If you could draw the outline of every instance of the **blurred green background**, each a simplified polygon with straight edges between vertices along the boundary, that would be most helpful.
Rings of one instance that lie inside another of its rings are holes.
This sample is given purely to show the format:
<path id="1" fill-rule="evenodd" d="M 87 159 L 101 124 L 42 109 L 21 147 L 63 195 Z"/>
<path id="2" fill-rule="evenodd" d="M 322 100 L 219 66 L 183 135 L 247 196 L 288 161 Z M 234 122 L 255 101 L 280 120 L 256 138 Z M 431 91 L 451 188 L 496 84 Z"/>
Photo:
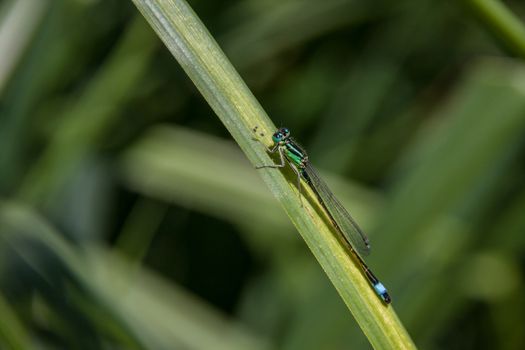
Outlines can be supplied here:
<path id="1" fill-rule="evenodd" d="M 279 206 L 181 68 L 156 37 L 129 0 L 3 0 L 0 4 L 0 349 L 369 349 L 368 341 Z M 391 292 L 395 309 L 419 348 L 427 349 L 525 349 L 525 302 L 523 297 L 525 257 L 525 32 L 519 18 L 525 18 L 525 5 L 522 1 L 354 0 L 190 0 L 191 4 L 276 124 L 289 127 L 346 206 L 371 237 L 373 252 L 367 261 Z"/>

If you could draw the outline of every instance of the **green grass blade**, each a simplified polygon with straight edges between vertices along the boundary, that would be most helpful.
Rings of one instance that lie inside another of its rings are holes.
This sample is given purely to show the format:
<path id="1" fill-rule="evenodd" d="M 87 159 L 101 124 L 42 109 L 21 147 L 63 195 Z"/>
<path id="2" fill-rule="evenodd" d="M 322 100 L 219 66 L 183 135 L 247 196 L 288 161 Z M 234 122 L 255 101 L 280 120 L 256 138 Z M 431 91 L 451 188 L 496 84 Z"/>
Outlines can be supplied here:
<path id="1" fill-rule="evenodd" d="M 522 58 L 525 58 L 525 26 L 519 18 L 507 7 L 503 1 L 497 0 L 465 0 L 466 4 L 474 10 L 480 18 L 480 19 L 496 36 L 499 39 L 507 45 L 509 49 Z"/>
<path id="2" fill-rule="evenodd" d="M 271 161 L 264 147 L 253 140 L 252 128 L 257 125 L 268 135 L 275 129 L 264 111 L 209 33 L 186 2 L 179 0 L 133 0 L 139 9 L 178 61 L 253 164 L 267 164 Z M 281 171 L 265 170 L 261 172 L 263 179 L 280 202 L 340 294 L 375 349 L 407 349 L 414 348 L 414 344 L 397 317 L 392 307 L 385 307 L 369 286 L 358 267 L 349 257 L 343 245 L 339 242 L 326 219 L 316 207 L 306 203 L 302 209 L 293 181 L 288 181 Z M 314 203 L 313 193 L 307 193 Z"/>

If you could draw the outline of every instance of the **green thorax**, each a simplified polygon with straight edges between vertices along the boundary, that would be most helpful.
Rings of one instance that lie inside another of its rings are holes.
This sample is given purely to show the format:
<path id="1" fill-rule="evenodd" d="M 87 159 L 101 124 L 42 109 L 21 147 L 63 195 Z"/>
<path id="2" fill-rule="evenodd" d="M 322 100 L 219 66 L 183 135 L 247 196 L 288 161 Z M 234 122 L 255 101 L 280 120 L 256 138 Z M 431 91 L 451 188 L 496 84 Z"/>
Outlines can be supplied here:
<path id="1" fill-rule="evenodd" d="M 289 139 L 287 139 L 283 147 L 285 147 L 285 155 L 291 162 L 300 167 L 303 167 L 307 161 L 308 157 L 305 151 L 296 143 L 293 140 Z"/>

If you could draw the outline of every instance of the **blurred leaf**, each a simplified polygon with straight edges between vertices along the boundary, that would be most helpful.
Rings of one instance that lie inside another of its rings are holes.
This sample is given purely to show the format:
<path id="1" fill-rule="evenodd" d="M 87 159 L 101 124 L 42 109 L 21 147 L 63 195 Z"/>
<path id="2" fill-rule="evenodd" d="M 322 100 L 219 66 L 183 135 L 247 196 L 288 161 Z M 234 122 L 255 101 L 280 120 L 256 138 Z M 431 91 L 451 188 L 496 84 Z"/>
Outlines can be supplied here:
<path id="1" fill-rule="evenodd" d="M 460 290 L 451 287 L 449 268 L 464 261 L 466 246 L 471 246 L 478 237 L 467 222 L 459 220 L 458 224 L 452 224 L 458 229 L 442 228 L 439 223 L 447 223 L 446 215 L 455 215 L 465 199 L 478 188 L 479 182 L 485 180 L 485 174 L 490 174 L 493 166 L 501 159 L 512 157 L 525 129 L 525 68 L 516 62 L 500 60 L 489 60 L 480 63 L 471 71 L 449 99 L 448 103 L 437 113 L 441 118 L 431 120 L 428 127 L 412 145 L 410 151 L 406 153 L 406 160 L 398 170 L 399 181 L 393 190 L 392 200 L 385 211 L 376 232 L 381 238 L 376 245 L 376 254 L 382 257 L 381 264 L 394 278 L 395 283 L 390 282 L 398 296 L 398 303 L 405 312 L 409 309 L 420 311 L 405 319 L 411 324 L 432 326 L 434 322 L 420 324 L 421 315 L 438 315 L 433 309 L 444 309 L 435 302 L 439 290 L 447 295 L 450 304 Z M 471 201 L 472 205 L 483 205 L 478 201 Z M 415 301 L 413 294 L 417 294 L 419 301 Z M 432 246 L 432 250 L 423 248 Z"/>
<path id="2" fill-rule="evenodd" d="M 121 116 L 119 107 L 126 102 L 129 97 L 129 91 L 133 89 L 144 73 L 156 46 L 156 42 L 149 28 L 145 26 L 143 20 L 137 16 L 129 26 L 127 32 L 105 65 L 92 81 L 83 94 L 77 101 L 73 101 L 69 109 L 63 112 L 64 117 L 61 124 L 55 132 L 49 145 L 27 176 L 21 189 L 20 197 L 27 201 L 37 204 L 48 201 L 55 192 L 64 182 L 85 156 L 91 152 L 101 137 L 106 136 L 115 125 Z"/>
<path id="3" fill-rule="evenodd" d="M 10 305 L 3 295 L 0 295 L 0 313 L 3 317 L 0 317 L 0 345 L 1 343 L 3 348 L 14 350 L 23 350 L 29 348 L 29 332 L 19 319 L 16 312 Z"/>
<path id="4" fill-rule="evenodd" d="M 117 255 L 113 255 L 93 247 L 83 251 L 73 248 L 39 217 L 25 208 L 11 203 L 2 203 L 0 210 L 0 235 L 5 245 L 12 249 L 29 269 L 43 278 L 50 288 L 56 290 L 51 294 L 46 294 L 45 289 L 41 289 L 49 303 L 54 304 L 53 297 L 60 296 L 68 301 L 60 308 L 55 308 L 54 312 L 61 313 L 64 319 L 82 311 L 89 322 L 84 325 L 86 332 L 92 327 L 98 330 L 126 348 L 171 349 L 179 346 L 192 349 L 267 349 L 268 345 L 247 333 L 241 326 L 229 321 L 198 301 L 145 270 L 139 270 L 133 265 L 129 265 Z M 78 339 L 71 339 L 72 344 L 78 344 Z M 72 329 L 80 330 L 79 325 Z"/>
<path id="5" fill-rule="evenodd" d="M 5 2 L 0 10 L 5 10 L 0 19 L 0 52 L 4 53 L 0 66 L 0 96 L 2 95 L 6 84 L 20 60 L 21 55 L 26 49 L 49 4 L 47 0 L 19 0 L 17 1 L 9 1 Z M 16 40 L 12 40 L 14 35 L 16 35 Z"/>
<path id="6" fill-rule="evenodd" d="M 298 46 L 305 42 L 342 27 L 358 23 L 366 19 L 377 16 L 381 13 L 376 2 L 375 7 L 370 7 L 364 2 L 349 0 L 326 0 L 321 2 L 306 0 L 286 0 L 274 2 L 249 1 L 243 2 L 225 15 L 225 22 L 234 17 L 236 22 L 241 17 L 243 22 L 237 23 L 235 27 L 219 38 L 219 42 L 224 43 L 224 51 L 231 57 L 236 67 L 242 70 L 256 67 L 281 52 Z"/>
<path id="7" fill-rule="evenodd" d="M 479 17 L 482 22 L 495 34 L 496 38 L 503 42 L 511 51 L 522 58 L 525 58 L 525 26 L 521 20 L 506 6 L 504 2 L 497 0 L 465 0 L 465 2 Z"/>
<path id="8" fill-rule="evenodd" d="M 142 199 L 137 202 L 130 213 L 119 236 L 116 246 L 120 253 L 124 254 L 130 261 L 140 262 L 145 255 L 149 248 L 151 241 L 167 211 L 167 206 L 147 199 Z"/>
<path id="9" fill-rule="evenodd" d="M 2 173 L 0 180 L 0 187 L 3 192 L 12 194 L 19 183 L 27 165 L 33 161 L 31 152 L 36 142 L 34 133 L 38 133 L 36 125 L 36 116 L 39 111 L 39 104 L 50 97 L 50 91 L 67 88 L 75 74 L 76 70 L 84 64 L 88 56 L 80 53 L 78 47 L 86 48 L 90 45 L 96 45 L 93 41 L 94 37 L 85 35 L 88 29 L 93 35 L 96 31 L 92 23 L 83 20 L 91 4 L 84 2 L 65 0 L 48 1 L 48 6 L 31 45 L 17 67 L 2 99 L 0 125 L 0 166 Z M 28 142 L 30 136 L 33 142 Z"/>

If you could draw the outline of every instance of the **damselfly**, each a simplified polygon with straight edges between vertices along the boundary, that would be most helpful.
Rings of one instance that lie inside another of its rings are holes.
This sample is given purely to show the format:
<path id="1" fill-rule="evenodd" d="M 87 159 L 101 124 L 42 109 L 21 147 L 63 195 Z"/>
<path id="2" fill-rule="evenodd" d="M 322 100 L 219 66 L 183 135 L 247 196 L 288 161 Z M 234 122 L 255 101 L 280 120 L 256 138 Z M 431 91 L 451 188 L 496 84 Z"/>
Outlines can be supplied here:
<path id="1" fill-rule="evenodd" d="M 347 244 L 349 250 L 354 255 L 362 270 L 375 292 L 385 303 L 389 304 L 391 299 L 386 289 L 365 263 L 362 256 L 369 254 L 370 248 L 369 240 L 348 212 L 337 199 L 332 192 L 318 174 L 309 161 L 307 153 L 291 138 L 289 129 L 285 128 L 281 128 L 273 134 L 272 139 L 274 143 L 274 147 L 267 149 L 271 153 L 279 152 L 281 163 L 277 164 L 257 166 L 257 169 L 266 168 L 282 168 L 288 163 L 297 176 L 297 186 L 301 193 L 301 177 L 311 187 L 322 207 L 323 207 L 336 230 Z M 257 127 L 255 127 L 253 132 L 257 132 Z"/>

